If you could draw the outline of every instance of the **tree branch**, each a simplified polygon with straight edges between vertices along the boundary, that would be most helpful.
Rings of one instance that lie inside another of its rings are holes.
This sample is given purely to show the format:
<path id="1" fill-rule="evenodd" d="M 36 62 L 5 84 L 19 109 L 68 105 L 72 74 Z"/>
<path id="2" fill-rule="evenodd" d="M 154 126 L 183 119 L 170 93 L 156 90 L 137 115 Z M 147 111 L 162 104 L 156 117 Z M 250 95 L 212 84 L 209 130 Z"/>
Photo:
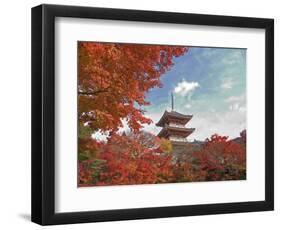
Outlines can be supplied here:
<path id="1" fill-rule="evenodd" d="M 94 91 L 87 91 L 89 92 L 85 91 L 78 91 L 78 94 L 81 95 L 90 96 L 94 96 L 100 93 L 104 93 L 108 92 L 109 86 L 108 88 Z"/>

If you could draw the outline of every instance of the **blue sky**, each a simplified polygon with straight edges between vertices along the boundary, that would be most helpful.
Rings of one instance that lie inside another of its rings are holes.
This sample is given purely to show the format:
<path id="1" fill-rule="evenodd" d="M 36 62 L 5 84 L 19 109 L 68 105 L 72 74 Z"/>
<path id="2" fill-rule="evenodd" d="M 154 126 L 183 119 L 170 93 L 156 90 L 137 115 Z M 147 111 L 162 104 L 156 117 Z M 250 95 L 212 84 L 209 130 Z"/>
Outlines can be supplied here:
<path id="1" fill-rule="evenodd" d="M 246 128 L 246 49 L 214 48 L 191 47 L 185 55 L 174 59 L 174 66 L 160 78 L 163 84 L 163 88 L 155 88 L 149 91 L 146 96 L 151 105 L 144 108 L 146 111 L 145 116 L 149 117 L 153 120 L 152 124 L 144 127 L 144 130 L 157 134 L 160 129 L 154 125 L 160 118 L 165 110 L 171 111 L 171 91 L 174 95 L 174 110 L 186 114 L 192 114 L 193 118 L 186 126 L 195 128 L 194 133 L 189 136 L 190 141 L 192 139 L 203 140 L 211 135 L 215 133 L 228 136 L 231 138 L 238 136 L 240 131 Z"/>

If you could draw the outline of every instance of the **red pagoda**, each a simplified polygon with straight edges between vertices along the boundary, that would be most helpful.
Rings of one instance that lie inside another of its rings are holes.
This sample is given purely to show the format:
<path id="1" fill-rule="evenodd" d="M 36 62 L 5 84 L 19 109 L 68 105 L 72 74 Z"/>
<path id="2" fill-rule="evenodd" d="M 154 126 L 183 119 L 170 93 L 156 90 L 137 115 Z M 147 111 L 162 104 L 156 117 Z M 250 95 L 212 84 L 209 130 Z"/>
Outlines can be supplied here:
<path id="1" fill-rule="evenodd" d="M 165 111 L 164 113 L 156 125 L 157 126 L 162 127 L 162 130 L 159 132 L 158 137 L 163 138 L 169 139 L 172 143 L 174 151 L 179 148 L 177 147 L 184 146 L 188 143 L 186 138 L 196 129 L 192 128 L 186 128 L 185 125 L 190 121 L 193 116 L 191 115 L 187 115 L 179 113 L 173 110 L 174 109 L 173 100 L 173 94 L 171 94 L 172 100 L 172 108 L 171 112 Z"/>

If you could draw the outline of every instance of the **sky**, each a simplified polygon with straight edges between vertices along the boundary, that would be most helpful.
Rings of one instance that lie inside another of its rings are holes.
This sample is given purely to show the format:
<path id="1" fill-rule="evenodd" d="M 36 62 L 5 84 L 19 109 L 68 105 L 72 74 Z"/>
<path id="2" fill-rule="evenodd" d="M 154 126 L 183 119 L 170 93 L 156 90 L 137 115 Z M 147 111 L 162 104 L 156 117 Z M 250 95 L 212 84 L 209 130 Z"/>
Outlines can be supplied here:
<path id="1" fill-rule="evenodd" d="M 153 122 L 149 125 L 144 125 L 143 130 L 157 135 L 161 129 L 155 125 L 159 120 L 165 111 L 171 111 L 171 94 L 173 91 L 174 99 L 174 111 L 189 115 L 193 115 L 193 118 L 187 123 L 186 127 L 195 128 L 195 130 L 187 139 L 190 141 L 198 140 L 202 141 L 214 134 L 218 134 L 232 138 L 238 137 L 241 131 L 246 128 L 246 49 L 192 47 L 183 55 L 173 59 L 174 64 L 171 69 L 160 77 L 163 87 L 151 89 L 146 95 L 146 100 L 150 102 L 149 106 L 141 107 L 145 111 L 144 116 L 151 118 Z M 106 141 L 107 135 L 97 132 L 92 135 L 95 139 Z M 120 133 L 129 131 L 128 125 L 123 121 L 124 127 L 120 128 Z"/>
<path id="2" fill-rule="evenodd" d="M 146 98 L 151 104 L 143 108 L 146 111 L 145 116 L 152 119 L 153 123 L 144 127 L 143 130 L 157 134 L 161 128 L 154 126 L 161 117 L 165 110 L 171 111 L 171 91 L 174 95 L 174 110 L 184 114 L 194 115 L 186 127 L 195 128 L 195 131 L 187 138 L 190 140 L 204 140 L 215 133 L 233 138 L 237 137 L 242 130 L 246 128 L 246 49 L 214 48 L 191 47 L 183 56 L 173 59 L 174 64 L 170 70 L 161 76 L 162 88 L 153 88 L 147 93 Z"/>

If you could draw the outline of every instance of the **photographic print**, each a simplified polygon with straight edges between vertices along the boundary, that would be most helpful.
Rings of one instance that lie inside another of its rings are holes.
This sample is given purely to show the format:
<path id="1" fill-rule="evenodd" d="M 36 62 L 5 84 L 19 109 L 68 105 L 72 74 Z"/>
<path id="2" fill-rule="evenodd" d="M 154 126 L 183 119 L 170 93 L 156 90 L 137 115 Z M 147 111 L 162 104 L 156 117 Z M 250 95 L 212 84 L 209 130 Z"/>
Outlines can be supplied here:
<path id="1" fill-rule="evenodd" d="M 77 45 L 78 67 L 78 87 L 77 91 L 78 109 L 78 187 L 117 185 L 125 185 L 196 182 L 213 181 L 246 180 L 246 114 L 247 110 L 246 97 L 246 49 L 163 45 L 95 42 L 89 41 L 79 41 Z"/>
<path id="2" fill-rule="evenodd" d="M 32 88 L 32 147 L 32 179 L 31 220 L 37 224 L 46 225 L 172 217 L 236 213 L 274 210 L 274 19 L 230 16 L 103 8 L 43 4 L 32 8 L 31 38 Z"/>

